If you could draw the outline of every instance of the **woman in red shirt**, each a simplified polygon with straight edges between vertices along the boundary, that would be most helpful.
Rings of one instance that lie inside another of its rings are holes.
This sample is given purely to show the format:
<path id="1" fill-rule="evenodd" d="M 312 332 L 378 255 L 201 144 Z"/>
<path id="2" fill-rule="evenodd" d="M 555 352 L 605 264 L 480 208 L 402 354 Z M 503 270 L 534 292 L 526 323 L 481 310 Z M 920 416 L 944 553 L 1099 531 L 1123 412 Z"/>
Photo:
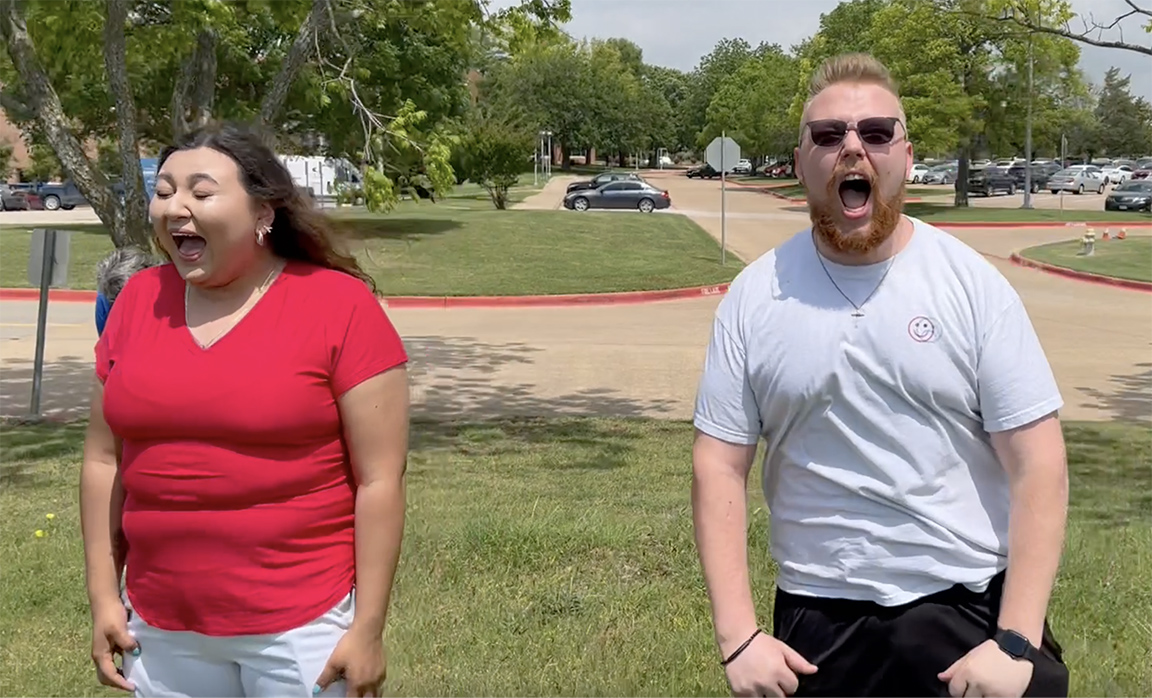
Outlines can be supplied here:
<path id="1" fill-rule="evenodd" d="M 142 695 L 237 696 L 379 695 L 385 671 L 382 633 L 403 533 L 409 396 L 404 346 L 355 258 L 336 251 L 330 222 L 302 198 L 286 168 L 256 134 L 232 124 L 192 132 L 162 154 L 150 214 L 159 246 L 171 263 L 140 271 L 122 289 L 96 347 L 96 374 L 81 477 L 81 503 L 88 590 L 93 620 L 93 657 L 100 682 Z M 123 597 L 118 582 L 127 567 Z M 113 655 L 124 655 L 120 671 Z"/>

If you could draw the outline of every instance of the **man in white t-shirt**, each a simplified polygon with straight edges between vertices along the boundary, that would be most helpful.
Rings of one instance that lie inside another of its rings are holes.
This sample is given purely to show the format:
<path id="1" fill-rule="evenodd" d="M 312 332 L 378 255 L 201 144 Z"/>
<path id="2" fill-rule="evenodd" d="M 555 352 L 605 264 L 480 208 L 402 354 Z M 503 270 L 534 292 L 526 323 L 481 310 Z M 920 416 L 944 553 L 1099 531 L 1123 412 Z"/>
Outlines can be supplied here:
<path id="1" fill-rule="evenodd" d="M 716 639 L 730 686 L 736 695 L 1066 696 L 1069 676 L 1047 624 L 1046 610 L 1062 550 L 1067 504 L 1067 470 L 1058 410 L 1064 403 L 1021 299 L 1000 273 L 980 255 L 938 228 L 902 215 L 905 181 L 914 157 L 898 92 L 883 64 L 864 54 L 832 58 L 815 72 L 804 112 L 794 168 L 806 190 L 812 226 L 750 264 L 736 279 L 717 311 L 695 409 L 693 502 L 696 537 L 712 608 Z M 759 440 L 764 439 L 763 490 L 770 512 L 771 551 L 779 567 L 772 634 L 759 631 L 747 566 L 746 483 Z"/>

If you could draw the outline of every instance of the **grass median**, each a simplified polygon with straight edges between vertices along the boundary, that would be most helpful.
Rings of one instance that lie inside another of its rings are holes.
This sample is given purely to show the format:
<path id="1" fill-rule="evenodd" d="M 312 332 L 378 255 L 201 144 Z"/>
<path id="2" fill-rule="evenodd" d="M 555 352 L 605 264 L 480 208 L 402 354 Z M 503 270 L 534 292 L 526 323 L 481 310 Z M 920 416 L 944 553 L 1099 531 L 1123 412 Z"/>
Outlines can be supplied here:
<path id="1" fill-rule="evenodd" d="M 547 420 L 506 420 L 466 425 L 414 423 L 409 468 L 409 519 L 389 624 L 388 695 L 725 695 L 727 691 L 712 641 L 708 606 L 694 546 L 689 502 L 691 425 L 681 422 L 575 418 Z M 1152 602 L 1152 439 L 1146 424 L 1066 423 L 1071 473 L 1071 513 L 1066 551 L 1051 605 L 1051 622 L 1066 651 L 1074 696 L 1152 695 L 1152 638 L 1147 631 Z M 76 492 L 83 424 L 6 428 L 0 458 L 0 508 L 6 513 L 0 541 L 4 555 L 0 588 L 0 675 L 6 676 L 4 695 L 117 695 L 97 687 L 87 656 L 89 637 Z M 769 628 L 774 567 L 766 552 L 766 516 L 755 475 L 749 487 L 750 562 L 761 621 Z"/>
<path id="2" fill-rule="evenodd" d="M 1123 279 L 1152 283 L 1152 235 L 1129 236 L 1122 240 L 1118 239 L 1102 240 L 1098 233 L 1093 256 L 1080 256 L 1081 244 L 1079 239 L 1041 245 L 1024 249 L 1019 254 L 1024 258 L 1077 271 Z"/>
<path id="3" fill-rule="evenodd" d="M 387 215 L 341 212 L 335 215 L 346 228 L 353 248 L 384 294 L 445 296 L 595 293 L 678 288 L 729 282 L 742 266 L 734 257 L 721 267 L 719 245 L 706 231 L 683 215 L 666 214 L 510 210 L 497 212 L 484 196 L 447 198 L 438 202 L 405 203 Z M 69 277 L 71 288 L 94 289 L 96 263 L 113 248 L 101 225 L 69 225 L 72 235 Z M 0 268 L 0 287 L 27 287 L 26 265 L 31 229 L 0 227 L 0 245 L 6 261 Z"/>

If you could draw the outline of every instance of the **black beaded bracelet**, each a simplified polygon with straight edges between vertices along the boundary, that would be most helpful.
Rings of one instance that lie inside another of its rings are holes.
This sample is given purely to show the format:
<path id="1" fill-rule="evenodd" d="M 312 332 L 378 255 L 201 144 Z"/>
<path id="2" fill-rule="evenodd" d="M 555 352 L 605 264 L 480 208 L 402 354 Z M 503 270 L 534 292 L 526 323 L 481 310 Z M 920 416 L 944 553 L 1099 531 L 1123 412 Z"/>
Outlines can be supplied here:
<path id="1" fill-rule="evenodd" d="M 764 630 L 758 628 L 750 637 L 727 657 L 720 662 L 722 666 L 726 666 L 737 658 L 752 642 Z"/>

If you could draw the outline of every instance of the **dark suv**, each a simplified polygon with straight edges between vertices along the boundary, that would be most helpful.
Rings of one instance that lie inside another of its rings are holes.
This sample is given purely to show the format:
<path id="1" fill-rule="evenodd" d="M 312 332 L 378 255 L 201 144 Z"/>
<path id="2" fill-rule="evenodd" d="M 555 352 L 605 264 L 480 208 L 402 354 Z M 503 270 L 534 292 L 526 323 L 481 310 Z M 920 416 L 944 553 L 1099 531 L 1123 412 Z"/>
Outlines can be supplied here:
<path id="1" fill-rule="evenodd" d="M 968 173 L 967 190 L 969 194 L 979 193 L 989 197 L 996 192 L 1002 191 L 1010 195 L 1014 195 L 1017 188 L 1016 180 L 1003 168 L 991 166 L 980 168 L 971 168 Z"/>

